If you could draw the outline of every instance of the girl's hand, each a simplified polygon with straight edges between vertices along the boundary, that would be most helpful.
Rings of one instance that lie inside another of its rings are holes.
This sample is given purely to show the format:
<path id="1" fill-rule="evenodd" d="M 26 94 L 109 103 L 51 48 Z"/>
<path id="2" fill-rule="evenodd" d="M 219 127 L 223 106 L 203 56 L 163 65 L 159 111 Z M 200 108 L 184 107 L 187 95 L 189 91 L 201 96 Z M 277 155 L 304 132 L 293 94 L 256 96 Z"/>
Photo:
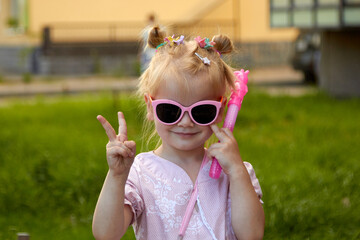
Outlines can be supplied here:
<path id="1" fill-rule="evenodd" d="M 209 154 L 213 157 L 216 157 L 222 167 L 224 172 L 228 175 L 230 183 L 230 189 L 229 189 L 231 200 L 231 223 L 237 239 L 263 239 L 265 221 L 264 212 L 247 170 L 241 159 L 237 142 L 230 130 L 226 128 L 220 128 L 216 125 L 211 125 L 211 128 L 220 141 L 210 146 L 208 150 Z"/>
<path id="2" fill-rule="evenodd" d="M 226 174 L 230 176 L 237 173 L 239 169 L 244 168 L 244 166 L 239 151 L 237 142 L 232 133 L 228 128 L 220 128 L 215 124 L 213 124 L 210 126 L 215 135 L 219 140 L 220 142 L 212 144 L 209 148 L 208 152 L 211 157 L 215 157 L 218 161 Z"/>
<path id="3" fill-rule="evenodd" d="M 107 161 L 109 166 L 109 170 L 114 176 L 118 176 L 127 175 L 133 162 L 136 152 L 136 143 L 133 141 L 127 141 L 127 127 L 126 122 L 124 116 L 122 112 L 118 112 L 119 132 L 117 136 L 114 129 L 108 121 L 102 116 L 98 114 L 97 118 L 100 122 L 105 130 L 108 137 L 109 141 L 106 146 L 106 151 Z"/>

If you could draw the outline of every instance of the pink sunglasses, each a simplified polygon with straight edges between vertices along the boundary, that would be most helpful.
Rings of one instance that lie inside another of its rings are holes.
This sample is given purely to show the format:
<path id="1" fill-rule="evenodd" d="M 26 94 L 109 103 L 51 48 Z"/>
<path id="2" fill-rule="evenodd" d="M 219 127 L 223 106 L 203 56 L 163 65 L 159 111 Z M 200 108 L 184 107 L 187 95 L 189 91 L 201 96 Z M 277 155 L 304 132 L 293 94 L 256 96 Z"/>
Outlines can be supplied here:
<path id="1" fill-rule="evenodd" d="M 188 112 L 190 117 L 193 122 L 199 125 L 206 126 L 212 124 L 217 118 L 222 104 L 223 98 L 222 96 L 220 101 L 208 100 L 200 101 L 195 103 L 188 107 L 186 107 L 175 101 L 170 100 L 166 99 L 162 99 L 154 100 L 150 97 L 151 103 L 155 112 L 156 118 L 162 123 L 166 125 L 172 125 L 178 123 L 182 118 L 185 112 Z"/>

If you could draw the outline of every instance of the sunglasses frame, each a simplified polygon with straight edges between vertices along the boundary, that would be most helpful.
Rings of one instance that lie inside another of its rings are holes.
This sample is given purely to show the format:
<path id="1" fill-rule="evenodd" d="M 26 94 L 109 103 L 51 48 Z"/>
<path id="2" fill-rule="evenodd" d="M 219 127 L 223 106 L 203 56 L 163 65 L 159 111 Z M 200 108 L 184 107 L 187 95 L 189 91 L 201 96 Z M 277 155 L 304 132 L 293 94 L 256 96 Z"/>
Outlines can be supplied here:
<path id="1" fill-rule="evenodd" d="M 206 126 L 210 125 L 215 122 L 218 117 L 222 104 L 224 97 L 223 98 L 222 96 L 220 101 L 210 100 L 204 100 L 196 102 L 190 106 L 186 107 L 179 103 L 175 101 L 167 99 L 159 99 L 155 100 L 150 97 L 149 98 L 153 108 L 154 114 L 155 115 L 157 120 L 166 125 L 172 125 L 176 124 L 182 119 L 185 112 L 188 112 L 189 116 L 194 123 L 201 126 Z M 179 117 L 176 121 L 172 123 L 168 123 L 164 122 L 160 119 L 159 118 L 157 114 L 156 107 L 160 104 L 171 104 L 176 106 L 180 108 L 181 109 L 181 113 Z M 212 105 L 216 107 L 216 114 L 214 118 L 211 122 L 203 124 L 197 122 L 193 117 L 191 111 L 194 107 L 200 106 L 202 105 Z"/>

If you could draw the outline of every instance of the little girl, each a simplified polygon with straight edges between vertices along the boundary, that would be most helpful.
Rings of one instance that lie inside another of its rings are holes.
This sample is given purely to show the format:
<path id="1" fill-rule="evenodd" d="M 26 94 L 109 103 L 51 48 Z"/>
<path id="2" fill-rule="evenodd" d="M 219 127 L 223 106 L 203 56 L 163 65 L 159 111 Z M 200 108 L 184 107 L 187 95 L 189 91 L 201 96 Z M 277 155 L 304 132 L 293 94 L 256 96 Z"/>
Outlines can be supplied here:
<path id="1" fill-rule="evenodd" d="M 128 140 L 126 123 L 123 113 L 118 112 L 119 128 L 118 134 L 103 116 L 96 117 L 104 128 L 109 139 L 106 149 L 109 168 L 94 214 L 93 225 L 93 233 L 96 239 L 120 239 L 132 223 L 137 239 L 157 240 L 186 239 L 262 239 L 264 231 L 264 214 L 260 199 L 262 194 L 259 183 L 251 165 L 241 159 L 237 142 L 231 131 L 225 128 L 219 128 L 216 124 L 221 122 L 227 101 L 226 94 L 230 88 L 234 87 L 234 77 L 232 69 L 220 58 L 222 54 L 230 53 L 233 49 L 232 41 L 227 37 L 222 35 L 215 36 L 211 41 L 198 37 L 190 41 L 185 41 L 183 36 L 175 38 L 170 36 L 165 38 L 165 33 L 155 26 L 149 33 L 148 46 L 158 49 L 148 68 L 140 78 L 139 91 L 145 100 L 148 120 L 154 122 L 157 133 L 161 139 L 161 146 L 150 152 L 140 153 L 135 158 L 136 146 L 134 141 Z M 219 179 L 213 179 L 208 176 L 212 157 L 216 157 L 224 170 Z M 213 133 L 221 141 L 212 145 L 207 149 L 203 147 L 205 143 Z"/>

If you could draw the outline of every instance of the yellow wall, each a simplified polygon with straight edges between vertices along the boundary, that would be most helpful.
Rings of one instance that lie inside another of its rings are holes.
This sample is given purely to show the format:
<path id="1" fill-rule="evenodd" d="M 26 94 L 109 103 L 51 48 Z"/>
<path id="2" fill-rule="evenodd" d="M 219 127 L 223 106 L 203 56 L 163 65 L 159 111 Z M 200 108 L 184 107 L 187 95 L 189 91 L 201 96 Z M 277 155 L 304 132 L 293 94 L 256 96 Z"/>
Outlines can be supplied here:
<path id="1" fill-rule="evenodd" d="M 205 22 L 209 20 L 224 21 L 230 22 L 236 26 L 236 30 L 226 28 L 219 31 L 231 31 L 231 35 L 241 41 L 247 42 L 266 41 L 286 41 L 293 40 L 297 34 L 297 30 L 293 29 L 271 29 L 269 25 L 269 0 L 201 0 L 181 1 L 181 2 L 165 0 L 134 0 L 130 1 L 126 0 L 101 0 L 32 0 L 29 7 L 30 23 L 29 29 L 31 33 L 39 34 L 44 25 L 55 23 L 73 23 L 122 22 L 126 21 L 143 23 L 145 26 L 146 18 L 150 13 L 154 13 L 158 18 L 161 23 L 186 22 L 193 24 L 200 22 Z M 239 7 L 234 10 L 234 6 Z"/>
<path id="2" fill-rule="evenodd" d="M 9 2 L 6 0 L 0 0 L 0 36 L 2 35 L 5 30 L 5 29 L 9 28 L 7 26 L 7 21 L 9 16 L 9 12 L 8 14 L 7 9 L 9 9 Z"/>
<path id="3" fill-rule="evenodd" d="M 234 11 L 232 1 L 233 0 L 224 0 L 219 3 L 212 9 L 203 16 L 201 22 L 200 20 L 200 24 L 207 23 L 205 22 L 211 21 L 213 26 L 214 24 L 215 32 L 213 33 L 217 34 L 220 33 L 228 35 L 232 38 L 235 39 L 237 35 L 237 31 L 236 30 L 237 28 L 235 20 L 237 19 L 237 15 L 235 18 Z"/>
<path id="4" fill-rule="evenodd" d="M 204 0 L 194 0 L 181 2 L 160 0 L 102 0 L 44 0 L 32 0 L 29 8 L 31 21 L 30 26 L 31 31 L 37 32 L 45 25 L 51 23 L 96 22 L 113 22 L 134 21 L 145 22 L 148 15 L 154 13 L 161 22 L 170 22 L 186 20 L 192 15 L 191 12 L 198 8 L 200 2 Z"/>

